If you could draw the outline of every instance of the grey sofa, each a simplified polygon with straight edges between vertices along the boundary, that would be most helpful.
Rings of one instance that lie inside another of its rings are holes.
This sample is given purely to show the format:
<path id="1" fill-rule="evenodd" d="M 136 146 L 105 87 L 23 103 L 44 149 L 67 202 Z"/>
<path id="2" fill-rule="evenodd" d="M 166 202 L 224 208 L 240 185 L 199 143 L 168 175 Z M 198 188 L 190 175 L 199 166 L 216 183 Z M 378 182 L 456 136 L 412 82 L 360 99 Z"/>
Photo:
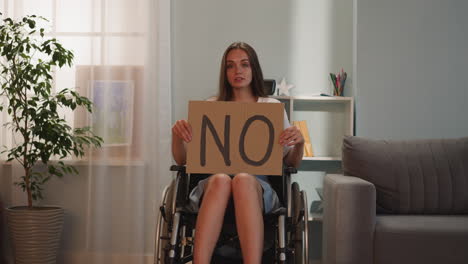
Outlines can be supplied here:
<path id="1" fill-rule="evenodd" d="M 385 264 L 390 263 L 433 264 L 452 263 L 468 264 L 468 138 L 428 140 L 396 141 L 374 140 L 356 137 L 345 137 L 343 143 L 343 175 L 326 175 L 324 182 L 323 264 L 350 263 L 363 264 L 372 263 Z"/>

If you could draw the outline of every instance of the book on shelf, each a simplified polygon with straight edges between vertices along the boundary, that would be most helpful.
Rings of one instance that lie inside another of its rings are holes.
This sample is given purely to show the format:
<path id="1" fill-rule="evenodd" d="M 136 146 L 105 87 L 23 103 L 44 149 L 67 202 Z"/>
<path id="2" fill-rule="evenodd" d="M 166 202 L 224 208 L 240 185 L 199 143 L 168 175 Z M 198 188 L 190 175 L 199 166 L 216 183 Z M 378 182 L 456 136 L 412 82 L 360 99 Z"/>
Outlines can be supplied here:
<path id="1" fill-rule="evenodd" d="M 314 157 L 312 145 L 310 139 L 309 130 L 308 132 L 307 122 L 304 120 L 300 120 L 302 121 L 294 121 L 292 122 L 294 126 L 296 126 L 301 132 L 304 138 L 305 143 L 304 144 L 304 157 Z"/>

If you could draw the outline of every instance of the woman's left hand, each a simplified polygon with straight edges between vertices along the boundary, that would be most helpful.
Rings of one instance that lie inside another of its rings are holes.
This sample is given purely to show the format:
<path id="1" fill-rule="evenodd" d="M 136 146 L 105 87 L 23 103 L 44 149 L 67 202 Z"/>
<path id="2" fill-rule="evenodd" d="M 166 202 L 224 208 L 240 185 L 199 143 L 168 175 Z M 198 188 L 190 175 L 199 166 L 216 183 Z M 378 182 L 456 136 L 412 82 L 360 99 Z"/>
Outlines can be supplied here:
<path id="1" fill-rule="evenodd" d="M 284 146 L 292 146 L 300 143 L 304 143 L 304 139 L 302 134 L 300 130 L 295 126 L 291 126 L 283 131 L 280 135 L 279 139 L 279 143 Z"/>

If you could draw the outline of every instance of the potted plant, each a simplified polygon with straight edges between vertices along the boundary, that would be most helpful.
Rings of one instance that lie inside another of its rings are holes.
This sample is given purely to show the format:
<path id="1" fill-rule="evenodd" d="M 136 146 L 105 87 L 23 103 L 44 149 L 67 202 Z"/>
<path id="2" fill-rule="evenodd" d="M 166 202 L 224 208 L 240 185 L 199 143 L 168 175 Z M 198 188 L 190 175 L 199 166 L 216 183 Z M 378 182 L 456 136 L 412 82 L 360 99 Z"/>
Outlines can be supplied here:
<path id="1" fill-rule="evenodd" d="M 44 37 L 44 28 L 38 28 L 38 22 L 48 20 L 32 15 L 16 21 L 9 18 L 3 19 L 3 23 L 0 27 L 0 99 L 0 111 L 7 111 L 12 120 L 4 125 L 12 132 L 15 138 L 14 145 L 1 152 L 7 154 L 7 161 L 17 160 L 24 170 L 24 174 L 16 184 L 26 193 L 28 202 L 27 206 L 7 208 L 6 213 L 16 263 L 55 263 L 56 256 L 61 234 L 64 210 L 60 207 L 44 206 L 35 206 L 33 202 L 43 199 L 43 185 L 54 176 L 61 177 L 66 174 L 78 174 L 76 168 L 59 160 L 71 155 L 82 157 L 89 146 L 99 147 L 103 140 L 91 132 L 90 127 L 72 129 L 58 113 L 58 108 L 68 108 L 73 110 L 77 107 L 83 107 L 91 112 L 92 102 L 72 90 L 66 89 L 52 93 L 52 71 L 55 67 L 72 66 L 73 53 L 65 48 L 55 39 Z M 60 161 L 50 161 L 55 157 Z"/>

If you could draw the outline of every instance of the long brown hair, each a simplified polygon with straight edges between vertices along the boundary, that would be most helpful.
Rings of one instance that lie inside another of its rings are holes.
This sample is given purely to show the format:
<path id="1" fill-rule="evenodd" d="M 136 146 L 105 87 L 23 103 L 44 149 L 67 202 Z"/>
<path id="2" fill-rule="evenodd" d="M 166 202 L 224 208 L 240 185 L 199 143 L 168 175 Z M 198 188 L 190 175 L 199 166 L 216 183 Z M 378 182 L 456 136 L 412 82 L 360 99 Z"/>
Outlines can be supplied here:
<path id="1" fill-rule="evenodd" d="M 240 49 L 246 52 L 249 59 L 250 65 L 252 72 L 252 77 L 251 86 L 252 92 L 255 97 L 265 97 L 266 95 L 264 88 L 264 84 L 263 75 L 257 55 L 255 51 L 251 46 L 246 43 L 242 42 L 233 42 L 226 50 L 222 58 L 221 65 L 220 73 L 218 101 L 231 101 L 233 98 L 233 88 L 229 83 L 226 74 L 226 59 L 229 52 L 234 49 Z"/>

